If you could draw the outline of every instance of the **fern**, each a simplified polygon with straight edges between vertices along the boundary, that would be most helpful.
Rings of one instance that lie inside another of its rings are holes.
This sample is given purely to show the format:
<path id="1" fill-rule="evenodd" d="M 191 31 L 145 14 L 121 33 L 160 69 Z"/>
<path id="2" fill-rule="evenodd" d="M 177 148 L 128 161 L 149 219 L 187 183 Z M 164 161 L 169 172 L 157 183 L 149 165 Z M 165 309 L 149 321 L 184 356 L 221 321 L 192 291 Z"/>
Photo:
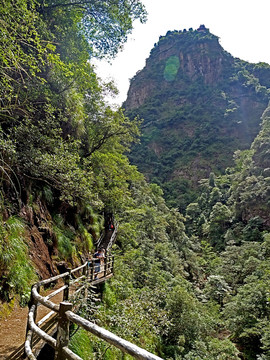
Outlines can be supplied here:
<path id="1" fill-rule="evenodd" d="M 4 300 L 9 301 L 15 294 L 19 295 L 21 304 L 24 305 L 28 302 L 30 294 L 31 284 L 36 278 L 35 272 L 28 255 L 28 249 L 24 239 L 25 239 L 25 225 L 21 220 L 15 217 L 10 217 L 6 222 L 0 221 L 0 265 L 1 269 L 0 294 Z"/>

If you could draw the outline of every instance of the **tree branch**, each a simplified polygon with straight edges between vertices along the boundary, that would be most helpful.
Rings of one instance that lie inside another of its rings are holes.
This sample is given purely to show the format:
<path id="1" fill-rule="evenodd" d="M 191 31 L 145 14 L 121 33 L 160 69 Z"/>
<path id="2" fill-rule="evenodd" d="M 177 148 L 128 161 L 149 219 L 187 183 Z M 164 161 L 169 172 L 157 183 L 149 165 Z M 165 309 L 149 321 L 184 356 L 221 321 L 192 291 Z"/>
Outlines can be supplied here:
<path id="1" fill-rule="evenodd" d="M 120 132 L 115 132 L 104 134 L 102 138 L 100 139 L 99 139 L 98 143 L 94 146 L 92 148 L 85 156 L 86 157 L 90 157 L 95 151 L 99 150 L 106 141 L 110 138 L 116 136 L 126 135 L 127 133 L 127 131 L 118 131 Z"/>

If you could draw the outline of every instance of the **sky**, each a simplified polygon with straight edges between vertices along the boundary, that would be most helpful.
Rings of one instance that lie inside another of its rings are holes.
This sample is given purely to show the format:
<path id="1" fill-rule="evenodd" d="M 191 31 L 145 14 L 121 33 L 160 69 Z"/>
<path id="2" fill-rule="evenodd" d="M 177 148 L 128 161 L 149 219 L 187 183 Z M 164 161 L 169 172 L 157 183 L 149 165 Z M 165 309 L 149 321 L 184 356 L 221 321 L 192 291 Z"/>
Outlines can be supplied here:
<path id="1" fill-rule="evenodd" d="M 159 36 L 163 36 L 170 30 L 196 29 L 202 24 L 209 28 L 210 32 L 219 37 L 221 46 L 235 57 L 254 63 L 263 62 L 270 64 L 270 48 L 269 44 L 270 26 L 269 16 L 270 12 L 270 0 L 150 0 L 140 0 L 145 6 L 148 13 L 148 20 L 146 24 L 142 24 L 138 21 L 134 23 L 134 28 L 123 49 L 110 64 L 105 60 L 99 61 L 95 61 L 96 70 L 99 77 L 105 81 L 113 79 L 119 91 L 118 97 L 106 99 L 112 104 L 121 105 L 126 99 L 129 86 L 129 80 L 140 70 L 145 66 L 145 61 L 149 56 L 151 50 L 158 41 Z"/>

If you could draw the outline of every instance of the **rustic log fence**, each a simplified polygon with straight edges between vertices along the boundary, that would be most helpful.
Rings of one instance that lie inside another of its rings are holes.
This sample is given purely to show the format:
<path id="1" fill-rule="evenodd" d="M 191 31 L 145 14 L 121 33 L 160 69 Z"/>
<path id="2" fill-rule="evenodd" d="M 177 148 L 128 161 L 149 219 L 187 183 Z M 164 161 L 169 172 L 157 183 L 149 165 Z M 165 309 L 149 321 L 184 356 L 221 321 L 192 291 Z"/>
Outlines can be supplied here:
<path id="1" fill-rule="evenodd" d="M 118 230 L 118 226 L 119 226 L 118 222 L 115 222 L 114 228 L 111 232 L 110 238 L 106 245 L 106 251 L 110 251 L 111 248 L 115 241 L 117 234 Z M 104 242 L 104 240 L 106 232 L 105 229 L 96 243 L 96 247 L 99 248 L 101 247 Z"/>
<path id="2" fill-rule="evenodd" d="M 107 251 L 110 250 L 115 241 L 117 235 L 118 229 L 118 224 L 116 221 L 115 226 L 115 227 L 113 232 L 110 238 L 110 240 L 107 246 Z"/>
<path id="3" fill-rule="evenodd" d="M 89 284 L 94 285 L 105 281 L 113 276 L 114 268 L 114 256 L 107 256 L 104 260 L 104 264 L 100 266 L 99 272 L 94 271 L 97 269 L 95 262 L 99 259 L 94 259 L 87 261 L 81 266 L 54 277 L 39 282 L 33 285 L 31 293 L 31 300 L 29 308 L 25 346 L 25 353 L 28 359 L 33 360 L 37 360 L 32 347 L 34 334 L 36 336 L 55 349 L 54 360 L 84 360 L 68 349 L 69 339 L 69 328 L 71 322 L 81 327 L 112 345 L 118 348 L 123 352 L 127 353 L 137 359 L 144 360 L 162 360 L 161 358 L 121 338 L 74 313 L 72 298 L 83 291 L 85 296 L 87 292 L 87 287 Z M 56 339 L 41 329 L 41 325 L 54 317 L 57 328 L 57 334 Z M 65 284 L 45 297 L 40 294 L 41 288 L 55 283 L 62 279 Z M 51 310 L 47 315 L 37 322 L 36 321 L 37 309 L 40 304 Z M 50 299 L 61 293 L 63 291 L 63 300 L 59 304 L 53 303 Z M 78 278 L 72 279 L 75 273 L 78 274 Z"/>

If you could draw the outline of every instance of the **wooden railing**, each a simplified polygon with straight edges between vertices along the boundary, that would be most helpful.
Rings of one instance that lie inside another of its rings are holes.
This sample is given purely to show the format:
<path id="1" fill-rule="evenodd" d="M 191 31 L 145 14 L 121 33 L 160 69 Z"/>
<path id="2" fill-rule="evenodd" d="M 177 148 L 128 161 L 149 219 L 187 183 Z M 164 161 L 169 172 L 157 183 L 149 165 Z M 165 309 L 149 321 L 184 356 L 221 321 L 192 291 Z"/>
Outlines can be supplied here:
<path id="1" fill-rule="evenodd" d="M 114 258 L 108 255 L 104 260 L 104 264 L 101 264 L 99 272 L 96 272 L 97 267 L 95 263 L 99 259 L 92 259 L 81 266 L 57 276 L 41 281 L 33 285 L 31 295 L 31 300 L 28 318 L 26 339 L 25 344 L 25 353 L 28 359 L 32 360 L 36 360 L 32 347 L 33 339 L 34 334 L 55 349 L 54 360 L 83 360 L 68 348 L 69 340 L 69 327 L 71 322 L 80 326 L 86 330 L 134 357 L 141 360 L 145 359 L 150 360 L 162 360 L 162 359 L 131 343 L 98 326 L 92 322 L 81 317 L 73 312 L 74 306 L 72 302 L 72 298 L 81 293 L 86 296 L 88 284 L 94 285 L 103 282 L 113 276 L 114 266 Z M 56 339 L 41 329 L 41 325 L 48 321 L 54 315 L 57 328 L 57 335 Z M 45 297 L 40 294 L 42 287 L 47 286 L 60 280 L 61 278 L 65 284 Z M 41 304 L 52 311 L 36 323 L 37 307 Z M 49 300 L 62 292 L 64 300 L 57 304 Z M 71 280 L 74 274 L 78 274 L 76 279 Z"/>
<path id="2" fill-rule="evenodd" d="M 115 222 L 113 231 L 111 233 L 110 238 L 105 247 L 106 247 L 106 251 L 109 251 L 114 243 L 115 242 L 118 230 L 118 222 Z M 106 233 L 104 230 L 100 237 L 96 243 L 96 247 L 98 248 L 102 247 L 103 241 L 104 243 L 104 238 Z"/>
<path id="3" fill-rule="evenodd" d="M 107 247 L 107 251 L 109 251 L 114 243 L 117 235 L 118 229 L 118 224 L 116 221 L 114 230 L 113 232 L 108 243 Z"/>

